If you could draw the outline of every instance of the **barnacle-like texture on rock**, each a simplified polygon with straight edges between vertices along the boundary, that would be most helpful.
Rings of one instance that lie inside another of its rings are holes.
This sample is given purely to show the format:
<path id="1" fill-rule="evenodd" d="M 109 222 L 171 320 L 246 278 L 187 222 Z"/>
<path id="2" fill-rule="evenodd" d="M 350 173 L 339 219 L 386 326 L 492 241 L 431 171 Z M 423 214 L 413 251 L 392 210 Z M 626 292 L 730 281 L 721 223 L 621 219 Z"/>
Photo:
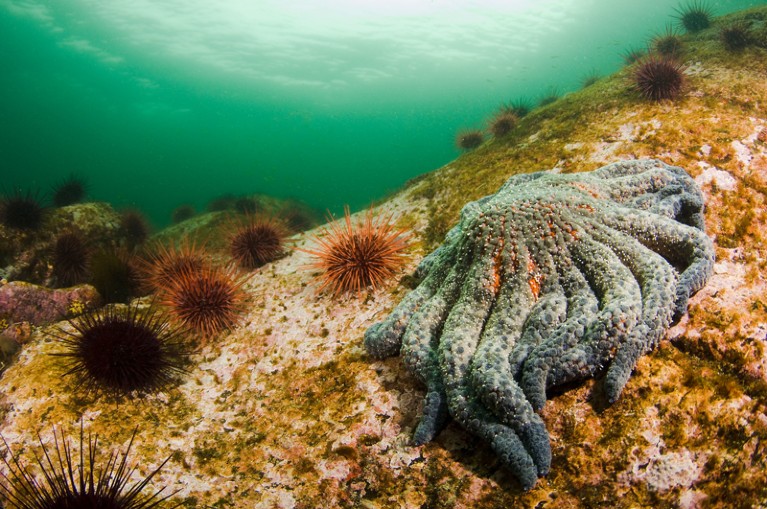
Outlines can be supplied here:
<path id="1" fill-rule="evenodd" d="M 421 282 L 384 321 L 373 325 L 365 334 L 365 347 L 373 357 L 380 358 L 401 354 L 408 368 L 427 386 L 422 417 L 414 436 L 414 444 L 429 442 L 451 416 L 469 431 L 487 441 L 526 490 L 550 470 L 551 457 L 548 433 L 538 411 L 545 405 L 547 388 L 586 379 L 606 370 L 604 389 L 609 402 L 617 400 L 639 357 L 656 346 L 671 322 L 685 312 L 689 297 L 703 286 L 714 268 L 714 246 L 704 231 L 702 196 L 694 181 L 681 169 L 653 159 L 618 162 L 588 173 L 564 175 L 545 172 L 512 176 L 497 193 L 464 206 L 458 225 L 448 233 L 442 246 L 426 257 L 415 271 Z"/>

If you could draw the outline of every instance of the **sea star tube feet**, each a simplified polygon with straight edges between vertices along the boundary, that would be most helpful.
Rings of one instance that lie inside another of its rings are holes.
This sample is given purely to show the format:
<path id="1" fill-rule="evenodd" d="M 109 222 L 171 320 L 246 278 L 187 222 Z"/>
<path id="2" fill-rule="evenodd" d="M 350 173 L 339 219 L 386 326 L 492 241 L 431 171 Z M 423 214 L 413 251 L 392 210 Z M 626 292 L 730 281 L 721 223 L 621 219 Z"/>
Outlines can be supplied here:
<path id="1" fill-rule="evenodd" d="M 364 344 L 371 357 L 383 358 L 400 354 L 409 370 L 427 387 L 422 418 L 414 433 L 415 446 L 433 440 L 450 417 L 488 443 L 526 490 L 550 470 L 551 452 L 546 425 L 536 411 L 545 406 L 547 389 L 606 373 L 604 387 L 608 401 L 616 402 L 640 356 L 657 346 L 669 325 L 686 311 L 688 299 L 705 284 L 713 270 L 714 247 L 704 230 L 702 194 L 693 180 L 683 169 L 650 159 L 617 162 L 588 173 L 566 175 L 542 172 L 512 176 L 495 194 L 465 205 L 458 224 L 448 233 L 442 246 L 423 259 L 415 274 L 421 282 L 385 320 L 367 329 Z"/>

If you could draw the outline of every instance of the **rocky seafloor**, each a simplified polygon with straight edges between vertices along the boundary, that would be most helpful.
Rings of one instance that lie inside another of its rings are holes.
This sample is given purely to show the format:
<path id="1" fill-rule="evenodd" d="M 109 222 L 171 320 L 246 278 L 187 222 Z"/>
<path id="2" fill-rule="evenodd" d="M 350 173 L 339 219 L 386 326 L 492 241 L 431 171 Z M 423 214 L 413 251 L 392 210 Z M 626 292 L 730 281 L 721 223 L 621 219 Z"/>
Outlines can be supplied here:
<path id="1" fill-rule="evenodd" d="M 173 499 L 187 507 L 313 508 L 318 507 L 468 507 L 767 507 L 766 441 L 767 437 L 767 245 L 767 44 L 754 44 L 735 54 L 721 49 L 717 26 L 684 39 L 685 88 L 679 100 L 649 103 L 631 89 L 628 69 L 528 114 L 509 136 L 491 140 L 447 165 L 414 181 L 376 208 L 413 232 L 414 242 L 403 278 L 442 238 L 466 202 L 494 193 L 511 174 L 551 169 L 564 173 L 590 170 L 617 160 L 652 156 L 685 169 L 701 187 L 706 200 L 705 223 L 716 247 L 716 265 L 707 286 L 691 298 L 688 311 L 652 353 L 641 358 L 617 403 L 605 405 L 598 378 L 550 395 L 541 415 L 550 434 L 553 458 L 550 473 L 525 493 L 485 444 L 452 422 L 432 443 L 416 447 L 409 443 L 420 414 L 424 389 L 397 357 L 374 362 L 363 349 L 363 334 L 370 325 L 384 318 L 411 288 L 395 279 L 382 289 L 339 297 L 317 292 L 310 255 L 292 248 L 287 256 L 250 273 L 244 287 L 248 296 L 242 324 L 198 349 L 179 383 L 161 392 L 116 402 L 88 395 L 62 372 L 54 330 L 67 322 L 36 326 L 18 315 L 8 324 L 22 345 L 17 359 L 0 378 L 0 431 L 10 447 L 26 458 L 38 451 L 37 432 L 47 441 L 54 426 L 75 435 L 82 417 L 86 431 L 98 433 L 103 447 L 122 447 L 139 426 L 131 457 L 137 464 L 136 479 L 171 457 L 151 485 L 177 491 Z M 716 21 L 749 20 L 754 34 L 767 38 L 767 9 L 762 8 Z M 294 247 L 311 247 L 310 236 L 295 236 Z"/>

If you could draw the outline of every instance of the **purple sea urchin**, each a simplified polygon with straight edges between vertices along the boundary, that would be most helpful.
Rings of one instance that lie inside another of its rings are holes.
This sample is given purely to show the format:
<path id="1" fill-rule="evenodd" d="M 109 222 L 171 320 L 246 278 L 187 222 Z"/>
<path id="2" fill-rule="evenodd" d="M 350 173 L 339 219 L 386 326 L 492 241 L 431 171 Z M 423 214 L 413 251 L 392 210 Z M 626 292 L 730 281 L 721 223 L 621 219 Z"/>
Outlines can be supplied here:
<path id="1" fill-rule="evenodd" d="M 724 27 L 720 31 L 720 39 L 726 50 L 732 52 L 742 51 L 744 49 L 749 45 L 751 41 L 745 24 L 741 22 L 742 23 L 734 23 Z"/>
<path id="2" fill-rule="evenodd" d="M 631 65 L 637 62 L 642 59 L 645 55 L 645 51 L 641 49 L 633 48 L 629 48 L 621 53 L 623 60 L 626 65 Z"/>
<path id="3" fill-rule="evenodd" d="M 519 98 L 511 102 L 506 108 L 516 114 L 518 118 L 523 118 L 531 111 L 533 107 L 530 100 L 523 97 L 524 98 Z"/>
<path id="4" fill-rule="evenodd" d="M 665 31 L 653 37 L 650 43 L 653 50 L 664 57 L 675 58 L 681 54 L 683 46 L 682 40 L 672 25 L 667 25 Z"/>
<path id="5" fill-rule="evenodd" d="M 513 130 L 520 118 L 511 110 L 507 108 L 502 108 L 494 115 L 489 124 L 489 130 L 495 138 L 503 137 Z"/>
<path id="6" fill-rule="evenodd" d="M 456 137 L 455 142 L 456 146 L 464 151 L 468 151 L 476 148 L 480 146 L 484 140 L 484 134 L 479 130 L 473 129 L 475 130 L 464 130 L 459 132 Z"/>
<path id="7" fill-rule="evenodd" d="M 695 33 L 710 27 L 713 14 L 711 7 L 707 4 L 698 0 L 694 0 L 676 8 L 678 24 L 690 33 Z"/>
<path id="8" fill-rule="evenodd" d="M 53 275 L 58 285 L 63 287 L 70 286 L 85 281 L 88 273 L 89 251 L 87 244 L 81 233 L 74 231 L 69 231 L 61 234 L 57 237 L 53 246 L 53 254 L 52 258 L 53 268 Z"/>
<path id="9" fill-rule="evenodd" d="M 190 205 L 181 205 L 173 210 L 171 219 L 173 224 L 177 224 L 191 218 L 195 216 L 195 209 Z"/>
<path id="10" fill-rule="evenodd" d="M 112 397 L 130 396 L 133 392 L 146 393 L 160 390 L 169 385 L 182 370 L 186 355 L 180 331 L 170 326 L 167 320 L 154 309 L 142 311 L 136 306 L 109 306 L 104 309 L 89 312 L 69 322 L 73 331 L 63 328 L 56 335 L 65 347 L 65 352 L 54 354 L 65 359 L 67 368 L 65 376 L 74 376 L 79 384 L 86 393 L 105 394 Z"/>
<path id="11" fill-rule="evenodd" d="M 208 203 L 207 208 L 207 212 L 218 212 L 228 210 L 233 208 L 234 204 L 237 199 L 233 194 L 224 194 L 214 198 Z"/>
<path id="12" fill-rule="evenodd" d="M 233 207 L 236 212 L 240 214 L 247 215 L 252 215 L 260 212 L 263 208 L 261 204 L 255 197 L 244 196 L 237 199 L 236 200 Z"/>
<path id="13" fill-rule="evenodd" d="M 152 509 L 162 507 L 164 502 L 176 493 L 163 494 L 164 487 L 150 494 L 144 493 L 149 484 L 167 462 L 168 458 L 141 480 L 129 487 L 129 481 L 138 467 L 129 467 L 127 460 L 137 432 L 135 429 L 123 454 L 113 451 L 104 462 L 98 462 L 98 436 L 88 435 L 86 451 L 83 427 L 81 422 L 79 450 L 72 451 L 69 439 L 64 435 L 58 436 L 54 428 L 53 450 L 49 450 L 38 433 L 38 438 L 42 451 L 42 456 L 35 456 L 38 474 L 34 474 L 10 448 L 4 438 L 5 453 L 2 458 L 7 470 L 0 483 L 0 493 L 7 507 L 19 509 Z M 177 507 L 182 504 L 178 503 L 166 507 Z"/>
<path id="14" fill-rule="evenodd" d="M 671 58 L 650 56 L 637 63 L 632 73 L 632 78 L 634 86 L 645 99 L 656 101 L 677 98 L 681 93 L 684 83 L 683 66 Z"/>
<path id="15" fill-rule="evenodd" d="M 126 302 L 132 297 L 138 295 L 140 288 L 140 281 L 135 255 L 124 249 L 105 249 L 94 252 L 90 257 L 89 264 L 89 282 L 96 288 L 106 303 L 121 302 Z"/>
<path id="16" fill-rule="evenodd" d="M 541 107 L 549 105 L 557 101 L 561 96 L 561 94 L 558 88 L 552 86 L 547 89 L 543 94 L 538 101 L 538 107 Z"/>
<path id="17" fill-rule="evenodd" d="M 60 182 L 53 187 L 52 201 L 54 206 L 58 207 L 62 207 L 76 203 L 81 202 L 84 198 L 86 194 L 86 185 L 84 180 L 74 175 L 70 175 L 68 178 Z"/>
<path id="18" fill-rule="evenodd" d="M 597 83 L 601 78 L 599 71 L 595 69 L 590 70 L 581 80 L 581 87 L 585 89 Z"/>
<path id="19" fill-rule="evenodd" d="M 139 245 L 145 242 L 149 235 L 150 228 L 148 222 L 142 213 L 137 210 L 129 209 L 121 213 L 119 231 L 121 236 L 125 239 L 126 246 L 129 250 L 133 250 Z"/>
<path id="20" fill-rule="evenodd" d="M 18 230 L 35 230 L 39 228 L 43 219 L 43 208 L 36 194 L 31 192 L 22 193 L 19 189 L 9 196 L 6 196 L 0 199 L 0 221 L 7 227 Z"/>
<path id="21" fill-rule="evenodd" d="M 306 204 L 295 199 L 289 198 L 282 203 L 277 214 L 292 232 L 300 232 L 305 231 L 317 225 L 321 216 L 313 209 Z"/>

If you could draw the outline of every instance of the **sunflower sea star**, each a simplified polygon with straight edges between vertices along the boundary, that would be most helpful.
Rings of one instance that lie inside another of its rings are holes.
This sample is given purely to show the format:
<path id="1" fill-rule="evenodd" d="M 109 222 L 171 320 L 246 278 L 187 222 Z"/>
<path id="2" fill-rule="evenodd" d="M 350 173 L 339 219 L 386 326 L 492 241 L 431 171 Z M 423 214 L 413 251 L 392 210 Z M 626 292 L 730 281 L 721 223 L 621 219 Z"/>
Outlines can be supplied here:
<path id="1" fill-rule="evenodd" d="M 431 441 L 451 416 L 465 428 L 488 442 L 526 490 L 550 469 L 551 455 L 548 433 L 538 411 L 545 405 L 547 388 L 585 379 L 606 370 L 604 389 L 609 402 L 617 400 L 639 357 L 657 345 L 668 326 L 685 312 L 689 297 L 703 286 L 713 270 L 714 246 L 704 231 L 702 196 L 693 179 L 680 168 L 669 166 L 655 159 L 618 162 L 588 173 L 562 175 L 544 172 L 512 176 L 496 193 L 464 206 L 459 223 L 447 235 L 443 245 L 426 257 L 415 271 L 421 282 L 384 321 L 371 326 L 365 334 L 365 346 L 370 355 L 378 359 L 401 354 L 407 367 L 427 386 L 422 417 L 413 437 L 416 445 Z"/>

